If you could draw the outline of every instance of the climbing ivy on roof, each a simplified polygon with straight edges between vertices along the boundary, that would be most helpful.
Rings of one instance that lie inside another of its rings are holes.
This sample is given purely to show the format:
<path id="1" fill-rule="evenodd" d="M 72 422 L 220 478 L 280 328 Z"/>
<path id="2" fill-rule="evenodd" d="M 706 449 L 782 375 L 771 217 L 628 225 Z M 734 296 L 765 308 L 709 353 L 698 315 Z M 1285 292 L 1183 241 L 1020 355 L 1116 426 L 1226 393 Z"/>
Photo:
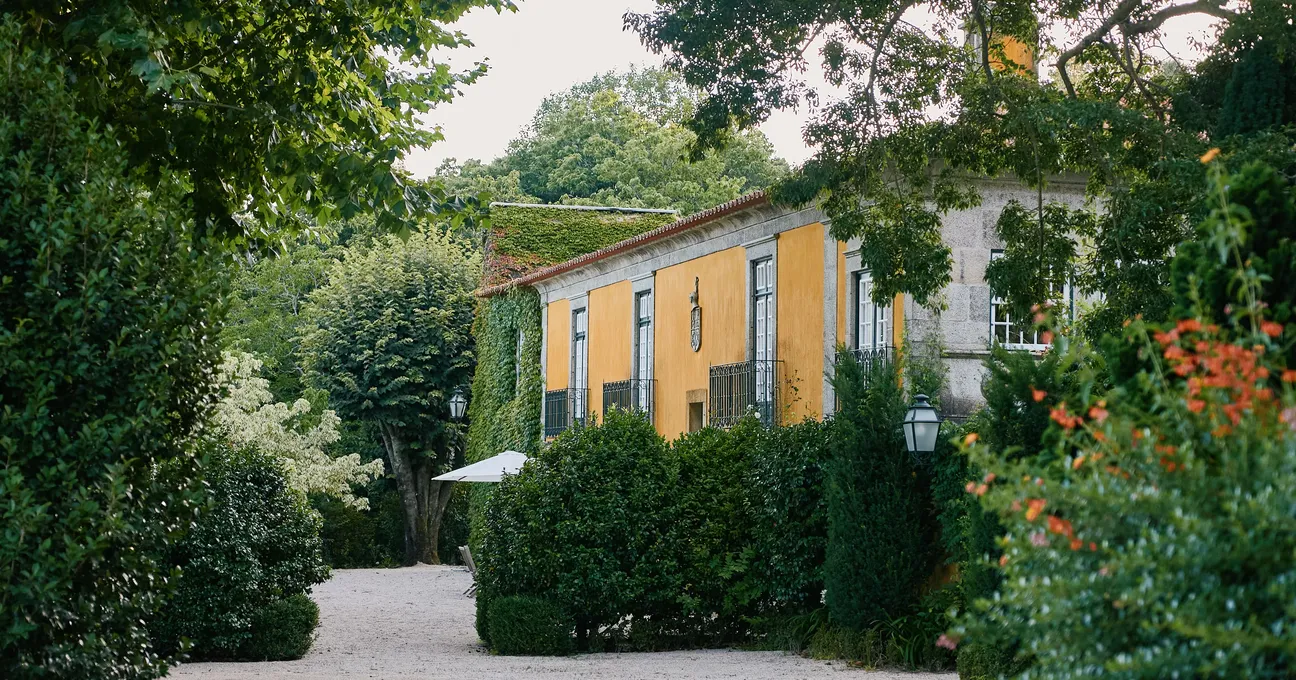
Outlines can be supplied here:
<path id="1" fill-rule="evenodd" d="M 580 210 L 540 206 L 496 206 L 491 209 L 492 226 L 487 284 L 497 283 L 536 269 L 565 261 L 616 243 L 675 221 L 680 217 L 676 214 Z"/>

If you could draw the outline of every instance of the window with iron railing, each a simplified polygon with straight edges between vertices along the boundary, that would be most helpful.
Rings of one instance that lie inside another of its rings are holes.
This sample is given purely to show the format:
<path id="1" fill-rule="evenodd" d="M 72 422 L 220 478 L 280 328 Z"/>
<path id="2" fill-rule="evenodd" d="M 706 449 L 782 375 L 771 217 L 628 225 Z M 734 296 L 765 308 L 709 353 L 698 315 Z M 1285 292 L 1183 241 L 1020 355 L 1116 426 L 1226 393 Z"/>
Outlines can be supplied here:
<path id="1" fill-rule="evenodd" d="M 544 399 L 544 438 L 550 438 L 555 437 L 574 426 L 585 424 L 587 414 L 584 407 L 588 402 L 587 390 L 575 388 L 562 389 L 546 391 Z"/>
<path id="2" fill-rule="evenodd" d="M 655 380 L 632 379 L 603 383 L 603 410 L 605 414 L 613 408 L 642 413 L 648 418 L 649 422 L 653 422 Z"/>
<path id="3" fill-rule="evenodd" d="M 731 364 L 711 366 L 709 370 L 709 398 L 710 404 L 709 425 L 726 428 L 735 424 L 748 413 L 753 413 L 765 425 L 778 425 L 780 420 L 780 391 L 782 362 L 775 360 L 754 360 Z"/>

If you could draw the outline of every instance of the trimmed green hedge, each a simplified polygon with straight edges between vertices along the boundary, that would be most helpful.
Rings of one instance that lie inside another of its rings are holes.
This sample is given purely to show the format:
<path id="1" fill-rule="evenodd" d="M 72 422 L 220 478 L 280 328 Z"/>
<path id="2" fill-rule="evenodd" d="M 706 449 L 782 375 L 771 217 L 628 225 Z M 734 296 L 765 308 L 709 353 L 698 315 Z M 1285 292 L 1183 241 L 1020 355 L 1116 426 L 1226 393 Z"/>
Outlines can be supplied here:
<path id="1" fill-rule="evenodd" d="M 534 595 L 554 600 L 572 617 L 581 650 L 600 643 L 603 632 L 629 617 L 656 615 L 671 608 L 679 590 L 676 551 L 662 540 L 668 528 L 661 510 L 669 504 L 677 472 L 664 441 L 643 417 L 620 411 L 611 411 L 605 424 L 571 429 L 534 455 L 519 474 L 505 478 L 491 496 L 485 507 L 484 533 L 478 561 L 479 602 L 512 595 Z M 496 634 L 488 624 L 485 638 L 495 644 Z"/>
<path id="2" fill-rule="evenodd" d="M 746 483 L 747 503 L 753 516 L 752 547 L 754 558 L 748 572 L 748 582 L 757 593 L 762 608 L 802 613 L 819 607 L 824 587 L 823 568 L 828 532 L 827 502 L 824 493 L 824 473 L 832 434 L 831 423 L 808 419 L 800 423 L 784 427 L 761 429 L 752 453 L 749 478 Z"/>
<path id="3" fill-rule="evenodd" d="M 572 633 L 575 625 L 559 606 L 542 598 L 527 596 L 507 596 L 488 602 L 486 613 L 491 633 L 492 649 L 500 655 L 562 656 L 573 652 Z"/>
<path id="4" fill-rule="evenodd" d="M 254 661 L 279 661 L 299 659 L 305 655 L 313 643 L 315 629 L 319 622 L 319 608 L 307 595 L 299 593 L 274 602 L 260 610 L 252 620 L 251 636 L 239 654 L 242 658 Z"/>

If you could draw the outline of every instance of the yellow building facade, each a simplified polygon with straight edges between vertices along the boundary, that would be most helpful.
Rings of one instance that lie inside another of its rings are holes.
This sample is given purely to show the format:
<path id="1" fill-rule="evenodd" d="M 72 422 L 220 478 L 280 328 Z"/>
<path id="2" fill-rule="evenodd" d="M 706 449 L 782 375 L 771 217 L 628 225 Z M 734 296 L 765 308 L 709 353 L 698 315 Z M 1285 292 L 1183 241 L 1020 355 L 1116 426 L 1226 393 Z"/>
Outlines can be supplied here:
<path id="1" fill-rule="evenodd" d="M 859 306 L 850 300 L 854 280 L 848 268 L 849 244 L 835 242 L 818 210 L 780 210 L 759 193 L 508 283 L 533 287 L 541 297 L 543 338 L 541 356 L 545 387 L 543 416 L 546 437 L 616 406 L 645 411 L 661 434 L 670 439 L 708 425 L 726 426 L 751 411 L 770 423 L 787 423 L 831 413 L 834 399 L 828 379 L 839 345 L 862 346 L 847 326 Z M 868 337 L 864 348 L 871 352 L 890 352 L 902 323 L 903 305 L 866 310 L 883 316 L 868 327 L 887 328 L 887 334 Z"/>
<path id="2" fill-rule="evenodd" d="M 992 226 L 1006 203 L 1036 201 L 1034 190 L 1014 182 L 986 179 L 979 181 L 982 204 L 942 215 L 942 236 L 951 253 L 951 282 L 924 306 L 905 294 L 878 305 L 858 241 L 838 242 L 831 234 L 827 217 L 815 208 L 779 208 L 757 193 L 480 291 L 485 298 L 524 286 L 539 296 L 542 337 L 539 360 L 544 385 L 541 418 L 544 439 L 616 407 L 642 411 L 668 440 L 708 425 L 726 427 L 750 412 L 770 424 L 788 424 L 833 413 L 837 404 L 830 377 L 841 351 L 853 352 L 863 361 L 892 356 L 899 346 L 937 348 L 947 370 L 940 403 L 954 414 L 967 414 L 979 404 L 985 359 L 995 343 L 1011 349 L 1042 351 L 1046 346 L 1029 326 L 1011 318 L 985 280 L 986 267 L 1004 248 Z M 1083 179 L 1062 177 L 1051 180 L 1046 199 L 1078 206 L 1085 204 Z"/>

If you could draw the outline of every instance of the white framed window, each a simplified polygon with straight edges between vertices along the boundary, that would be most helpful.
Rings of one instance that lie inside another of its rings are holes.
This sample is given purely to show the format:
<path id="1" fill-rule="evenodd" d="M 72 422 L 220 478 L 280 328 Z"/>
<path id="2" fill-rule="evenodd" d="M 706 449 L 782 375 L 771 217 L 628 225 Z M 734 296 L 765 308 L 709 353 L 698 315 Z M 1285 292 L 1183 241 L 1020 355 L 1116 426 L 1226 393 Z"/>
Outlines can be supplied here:
<path id="1" fill-rule="evenodd" d="M 890 343 L 889 324 L 891 310 L 888 305 L 878 305 L 872 300 L 873 286 L 869 272 L 860 271 L 854 275 L 854 293 L 855 301 L 854 310 L 855 330 L 853 339 L 854 349 L 868 351 L 885 349 Z"/>
<path id="2" fill-rule="evenodd" d="M 588 366 L 588 316 L 586 308 L 579 308 L 572 311 L 571 372 L 570 387 L 574 390 L 572 400 L 573 415 L 577 419 L 582 421 L 587 410 Z"/>
<path id="3" fill-rule="evenodd" d="M 635 307 L 634 366 L 633 375 L 636 380 L 641 381 L 638 389 L 634 391 L 638 402 L 635 406 L 647 412 L 650 408 L 651 393 L 646 382 L 652 380 L 653 358 L 653 299 L 651 290 L 635 293 L 634 301 Z"/>
<path id="4" fill-rule="evenodd" d="M 756 402 L 761 403 L 771 402 L 773 398 L 773 372 L 767 363 L 776 359 L 776 323 L 774 299 L 775 276 L 773 258 L 764 258 L 752 261 L 752 318 L 753 322 L 752 335 L 753 358 L 757 363 L 755 374 Z"/>
<path id="5" fill-rule="evenodd" d="M 1022 321 L 1012 319 L 1004 299 L 1000 297 L 991 289 L 990 322 L 990 336 L 992 344 L 998 344 L 1008 349 L 1016 350 L 1045 351 L 1050 346 L 1043 342 L 1040 331 L 1036 330 L 1031 320 Z M 1061 289 L 1055 291 L 1054 301 L 1066 304 L 1068 319 L 1074 316 L 1074 297 L 1073 288 L 1069 280 Z M 992 250 L 990 260 L 995 261 L 1003 256 L 1003 250 Z"/>

